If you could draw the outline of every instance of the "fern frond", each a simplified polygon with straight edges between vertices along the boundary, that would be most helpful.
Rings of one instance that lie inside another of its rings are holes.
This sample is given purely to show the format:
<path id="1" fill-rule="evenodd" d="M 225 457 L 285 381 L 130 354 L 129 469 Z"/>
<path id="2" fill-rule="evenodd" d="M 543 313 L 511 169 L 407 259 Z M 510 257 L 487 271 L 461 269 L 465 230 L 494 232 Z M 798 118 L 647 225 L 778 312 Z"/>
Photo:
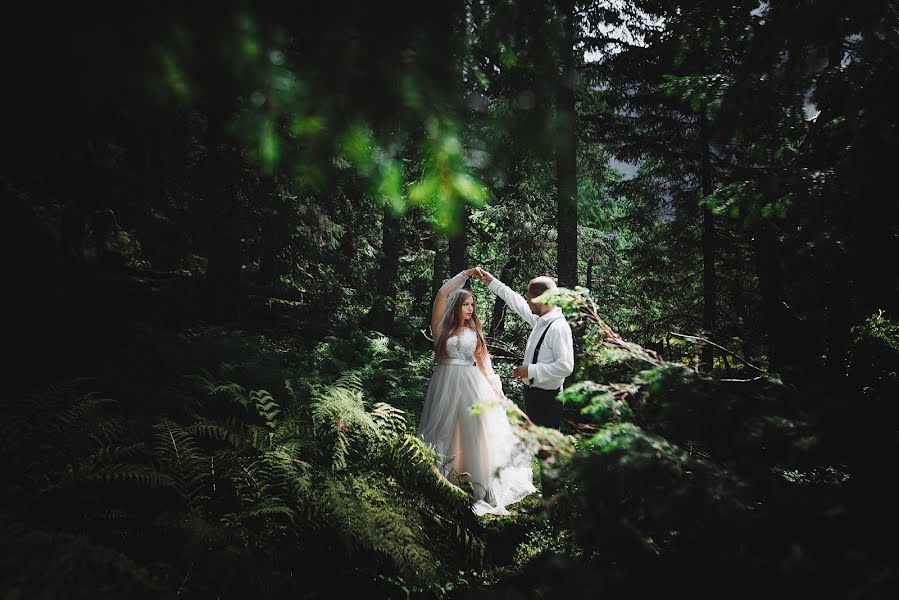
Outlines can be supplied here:
<path id="1" fill-rule="evenodd" d="M 126 598 L 162 597 L 171 593 L 148 569 L 117 549 L 96 542 L 87 535 L 36 529 L 26 524 L 15 524 L 3 519 L 0 529 L 0 554 L 4 555 L 5 572 L 11 576 L 4 576 L 4 598 L 56 598 L 71 595 L 73 577 L 84 590 L 90 590 L 92 597 Z"/>
<path id="2" fill-rule="evenodd" d="M 125 440 L 129 433 L 125 421 L 122 417 L 114 416 L 116 417 L 105 417 L 96 419 L 93 423 L 92 431 L 89 432 L 89 437 L 99 444 L 104 444 L 109 445 Z"/>
<path id="3" fill-rule="evenodd" d="M 435 450 L 426 443 L 419 436 L 406 433 L 395 440 L 393 444 L 386 448 L 384 456 L 390 466 L 402 479 L 409 488 L 445 506 L 450 507 L 460 514 L 467 512 L 471 501 L 470 495 L 441 474 L 437 464 L 437 455 Z"/>
<path id="4" fill-rule="evenodd" d="M 292 497 L 299 502 L 304 502 L 308 500 L 308 496 L 311 489 L 311 480 L 310 476 L 312 469 L 311 464 L 293 456 L 284 447 L 268 454 L 266 458 L 271 462 L 273 473 L 278 479 L 281 487 Z"/>
<path id="5" fill-rule="evenodd" d="M 361 393 L 364 391 L 364 388 L 361 377 L 358 372 L 350 371 L 345 373 L 335 382 L 334 386 Z"/>
<path id="6" fill-rule="evenodd" d="M 173 421 L 164 420 L 153 425 L 154 433 L 155 447 L 161 459 L 166 462 L 177 464 L 196 456 L 198 451 L 197 447 L 190 432 Z"/>
<path id="7" fill-rule="evenodd" d="M 362 398 L 361 381 L 357 373 L 347 373 L 315 398 L 311 406 L 312 422 L 317 436 L 328 452 L 325 458 L 333 471 L 338 471 L 346 468 L 349 455 L 354 440 L 363 448 L 369 447 L 380 435 L 379 429 L 373 418 L 365 409 Z"/>
<path id="8" fill-rule="evenodd" d="M 129 462 L 148 457 L 151 451 L 148 445 L 144 442 L 138 442 L 126 445 L 106 445 L 99 448 L 80 461 L 85 464 L 96 465 L 98 464 L 120 462 Z"/>
<path id="9" fill-rule="evenodd" d="M 233 427 L 226 424 L 220 423 L 197 417 L 197 420 L 190 426 L 186 428 L 188 432 L 200 439 L 225 442 L 235 449 L 243 449 L 249 446 L 242 434 L 234 431 Z"/>
<path id="10" fill-rule="evenodd" d="M 82 395 L 81 387 L 85 379 L 74 379 L 54 385 L 47 385 L 32 392 L 7 398 L 0 405 L 0 433 L 6 440 L 17 440 L 26 438 L 36 423 L 42 423 L 46 417 L 62 407 L 71 404 L 72 398 Z"/>
<path id="11" fill-rule="evenodd" d="M 274 432 L 267 428 L 254 425 L 247 425 L 246 430 L 245 439 L 250 446 L 254 449 L 261 452 L 269 451 L 274 446 Z"/>
<path id="12" fill-rule="evenodd" d="M 116 401 L 108 398 L 96 398 L 92 393 L 87 393 L 71 404 L 68 408 L 54 412 L 53 414 L 46 417 L 43 426 L 51 435 L 59 435 L 65 432 L 70 431 L 78 426 L 88 414 L 98 407 L 109 404 L 116 404 Z"/>
<path id="13" fill-rule="evenodd" d="M 134 513 L 128 511 L 120 508 L 105 508 L 103 509 L 83 514 L 82 518 L 86 520 L 115 522 L 128 521 L 135 517 Z"/>
<path id="14" fill-rule="evenodd" d="M 233 481 L 242 506 L 249 507 L 263 500 L 273 492 L 277 494 L 277 481 L 273 474 L 274 468 L 264 455 L 250 460 L 238 459 L 238 464 L 233 473 Z"/>
<path id="15" fill-rule="evenodd" d="M 257 506 L 249 510 L 245 511 L 244 515 L 251 518 L 268 517 L 286 517 L 290 522 L 294 522 L 297 516 L 295 511 L 290 507 L 283 504 L 277 504 L 273 502 L 268 502 Z"/>
<path id="16" fill-rule="evenodd" d="M 273 396 L 267 390 L 254 390 L 250 392 L 250 400 L 255 406 L 260 415 L 265 419 L 267 425 L 270 429 L 274 429 L 276 425 L 275 421 L 281 413 L 280 407 L 274 400 Z"/>
<path id="17" fill-rule="evenodd" d="M 73 398 L 84 396 L 84 384 L 94 379 L 88 378 L 74 378 L 63 382 L 47 385 L 32 392 L 25 394 L 18 400 L 14 399 L 9 408 L 16 412 L 20 412 L 23 408 L 33 416 L 42 418 L 57 411 L 61 407 L 71 404 Z"/>
<path id="18" fill-rule="evenodd" d="M 223 398 L 232 402 L 241 404 L 245 408 L 249 408 L 250 401 L 245 389 L 239 384 L 232 382 L 219 383 L 213 380 L 211 375 L 206 372 L 207 377 L 199 375 L 186 375 L 185 379 L 198 385 L 199 389 L 211 397 L 218 398 Z"/>
<path id="19" fill-rule="evenodd" d="M 169 420 L 164 420 L 154 425 L 154 445 L 163 470 L 172 480 L 173 486 L 191 508 L 195 509 L 200 502 L 208 497 L 211 490 L 211 473 L 210 458 L 201 454 L 192 435 L 187 429 Z"/>
<path id="20" fill-rule="evenodd" d="M 59 484 L 46 489 L 61 487 L 86 481 L 102 481 L 106 483 L 122 482 L 129 483 L 145 488 L 156 488 L 175 487 L 175 482 L 168 474 L 159 472 L 152 468 L 144 465 L 122 464 L 115 464 L 111 465 L 104 465 L 88 470 L 67 472 L 62 479 Z"/>
<path id="21" fill-rule="evenodd" d="M 406 412 L 390 404 L 382 402 L 377 402 L 373 407 L 371 411 L 372 418 L 378 428 L 383 432 L 390 436 L 395 436 L 400 434 L 407 429 Z"/>
<path id="22" fill-rule="evenodd" d="M 431 581 L 435 575 L 435 558 L 427 548 L 422 533 L 423 529 L 417 512 L 403 501 L 403 496 L 387 478 L 373 474 L 349 478 L 330 477 L 321 484 L 322 499 L 328 510 L 328 525 L 335 528 L 347 548 L 356 552 L 370 552 L 380 556 L 405 577 L 419 581 Z"/>

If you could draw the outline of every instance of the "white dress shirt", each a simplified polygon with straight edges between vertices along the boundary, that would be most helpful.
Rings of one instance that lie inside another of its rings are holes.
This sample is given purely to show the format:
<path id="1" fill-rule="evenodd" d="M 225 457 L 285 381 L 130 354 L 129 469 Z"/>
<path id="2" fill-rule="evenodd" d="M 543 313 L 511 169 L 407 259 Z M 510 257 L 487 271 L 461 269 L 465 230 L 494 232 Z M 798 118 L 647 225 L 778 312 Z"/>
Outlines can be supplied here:
<path id="1" fill-rule="evenodd" d="M 550 390 L 558 389 L 563 386 L 564 378 L 573 372 L 574 364 L 573 341 L 571 329 L 560 308 L 555 308 L 541 317 L 532 313 L 525 298 L 494 277 L 488 287 L 525 321 L 532 327 L 525 349 L 524 363 L 528 368 L 528 380 L 533 379 L 532 387 Z M 545 337 L 535 364 L 531 363 L 534 349 L 546 328 L 551 323 L 550 328 Z"/>

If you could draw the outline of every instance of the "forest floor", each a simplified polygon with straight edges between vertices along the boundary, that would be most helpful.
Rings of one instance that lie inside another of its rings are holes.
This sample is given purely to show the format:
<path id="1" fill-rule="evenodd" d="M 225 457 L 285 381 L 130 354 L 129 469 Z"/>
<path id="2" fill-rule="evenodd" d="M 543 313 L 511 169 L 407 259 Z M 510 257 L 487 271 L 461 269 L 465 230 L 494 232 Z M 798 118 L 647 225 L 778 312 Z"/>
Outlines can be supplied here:
<path id="1" fill-rule="evenodd" d="M 199 312 L 201 282 L 189 272 L 157 272 L 146 270 L 98 270 L 86 268 L 49 287 L 48 293 L 30 307 L 42 317 L 33 321 L 28 335 L 22 335 L 15 388 L 30 390 L 42 383 L 59 382 L 83 376 L 98 377 L 98 384 L 128 404 L 132 402 L 125 396 L 132 387 L 144 380 L 149 387 L 173 373 L 202 369 L 200 365 L 174 364 L 165 345 L 147 344 L 146 339 L 164 338 L 175 341 L 183 332 L 210 327 Z M 474 532 L 483 544 L 482 560 L 469 564 L 460 574 L 449 595 L 485 591 L 495 583 L 518 575 L 529 559 L 558 545 L 557 535 L 542 513 L 544 503 L 539 491 L 510 507 L 510 514 L 502 516 L 489 515 L 478 519 Z M 296 354 L 284 358 L 288 362 L 306 361 L 322 340 L 338 333 L 320 311 L 298 303 L 249 296 L 239 320 L 219 327 L 250 340 L 265 338 L 267 344 L 289 348 Z M 395 366 L 395 378 L 404 389 L 408 423 L 416 420 L 426 387 L 400 364 Z M 426 362 L 431 352 L 422 346 L 405 349 L 414 362 Z M 539 466 L 535 460 L 535 486 L 540 487 Z"/>

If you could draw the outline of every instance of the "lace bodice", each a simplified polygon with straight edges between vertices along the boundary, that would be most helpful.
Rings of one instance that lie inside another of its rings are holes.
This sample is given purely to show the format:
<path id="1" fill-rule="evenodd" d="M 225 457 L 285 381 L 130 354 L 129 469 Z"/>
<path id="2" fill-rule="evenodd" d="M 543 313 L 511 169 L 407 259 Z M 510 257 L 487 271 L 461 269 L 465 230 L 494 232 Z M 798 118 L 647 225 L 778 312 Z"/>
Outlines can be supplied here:
<path id="1" fill-rule="evenodd" d="M 448 358 L 452 359 L 473 360 L 477 344 L 477 337 L 473 329 L 465 327 L 459 335 L 450 336 L 447 340 L 447 350 Z"/>

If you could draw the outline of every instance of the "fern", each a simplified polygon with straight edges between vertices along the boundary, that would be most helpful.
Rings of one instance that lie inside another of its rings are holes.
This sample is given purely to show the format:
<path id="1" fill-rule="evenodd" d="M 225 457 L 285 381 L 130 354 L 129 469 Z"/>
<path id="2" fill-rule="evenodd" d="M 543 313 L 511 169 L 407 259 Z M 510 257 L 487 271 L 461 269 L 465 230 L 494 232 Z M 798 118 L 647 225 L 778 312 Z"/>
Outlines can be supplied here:
<path id="1" fill-rule="evenodd" d="M 214 380 L 212 375 L 205 371 L 205 376 L 195 375 L 185 376 L 185 380 L 198 384 L 199 389 L 209 396 L 216 398 L 223 398 L 232 402 L 240 404 L 247 409 L 252 404 L 243 386 L 233 382 L 218 383 Z"/>
<path id="2" fill-rule="evenodd" d="M 265 390 L 255 390 L 250 392 L 250 396 L 254 401 L 260 413 L 273 425 L 275 420 L 279 415 L 281 411 L 278 405 L 271 394 Z"/>
<path id="3" fill-rule="evenodd" d="M 68 476 L 64 477 L 61 483 L 75 483 L 83 481 L 101 481 L 106 483 L 123 482 L 134 484 L 146 488 L 153 488 L 174 487 L 178 489 L 178 482 L 167 474 L 158 472 L 151 467 L 139 465 L 115 464 L 102 466 L 91 470 L 79 472 L 73 472 Z"/>
<path id="4" fill-rule="evenodd" d="M 467 492 L 454 484 L 441 474 L 437 466 L 438 457 L 435 450 L 429 446 L 418 436 L 405 433 L 386 446 L 383 455 L 392 471 L 396 473 L 409 488 L 440 504 L 452 509 L 458 515 L 467 514 L 472 499 Z"/>
<path id="5" fill-rule="evenodd" d="M 389 437 L 393 437 L 399 435 L 404 432 L 407 426 L 405 411 L 383 402 L 378 402 L 374 406 L 371 412 L 372 419 L 378 429 Z"/>
<path id="6" fill-rule="evenodd" d="M 350 453 L 353 439 L 365 447 L 379 436 L 379 429 L 373 418 L 365 409 L 363 404 L 361 382 L 357 374 L 349 373 L 340 378 L 336 383 L 329 387 L 313 401 L 311 408 L 312 420 L 316 435 L 324 445 L 326 461 L 332 471 L 339 471 L 347 468 L 347 460 Z"/>
<path id="7" fill-rule="evenodd" d="M 132 548 L 165 546 L 159 540 L 178 538 L 185 548 L 208 548 L 209 554 L 245 565 L 250 557 L 285 555 L 285 560 L 303 560 L 305 552 L 322 553 L 317 541 L 327 534 L 335 557 L 350 557 L 349 563 L 333 560 L 332 571 L 366 577 L 382 568 L 426 589 L 444 576 L 435 557 L 480 565 L 484 549 L 467 493 L 441 475 L 434 451 L 409 431 L 407 412 L 381 401 L 367 406 L 359 373 L 349 373 L 327 386 L 310 377 L 284 386 L 292 394 L 301 389 L 303 402 L 283 401 L 267 390 L 280 390 L 281 373 L 261 372 L 268 362 L 261 358 L 251 365 L 234 361 L 192 377 L 178 377 L 151 390 L 140 390 L 150 402 L 160 401 L 173 412 L 145 425 L 116 413 L 117 403 L 86 387 L 89 380 L 78 380 L 15 399 L 0 408 L 0 431 L 10 432 L 0 452 L 9 471 L 30 485 L 17 481 L 6 484 L 23 506 L 36 497 L 58 515 L 77 515 L 79 528 L 86 523 L 103 539 Z M 167 579 L 179 557 L 154 556 Z M 152 515 L 135 489 L 153 491 Z M 210 561 L 202 569 L 214 571 Z"/>
<path id="8" fill-rule="evenodd" d="M 226 443 L 233 448 L 240 450 L 247 448 L 249 445 L 246 440 L 240 427 L 234 420 L 226 420 L 222 422 L 215 422 L 198 416 L 193 424 L 185 429 L 187 432 L 199 439 L 207 440 Z"/>
<path id="9" fill-rule="evenodd" d="M 124 445 L 116 445 L 112 444 L 103 446 L 93 452 L 84 459 L 85 463 L 96 464 L 116 462 L 128 462 L 145 458 L 149 455 L 150 450 L 148 445 L 144 442 L 135 442 L 135 443 Z"/>
<path id="10" fill-rule="evenodd" d="M 126 442 L 129 436 L 129 432 L 124 419 L 118 416 L 112 417 L 100 417 L 95 420 L 93 424 L 93 430 L 88 432 L 88 436 L 98 444 L 107 446 L 112 445 L 117 442 Z"/>
<path id="11" fill-rule="evenodd" d="M 405 503 L 397 500 L 402 497 L 388 479 L 371 474 L 349 478 L 329 478 L 323 482 L 322 498 L 328 504 L 328 526 L 335 529 L 347 548 L 354 552 L 372 554 L 393 567 L 399 574 L 416 581 L 429 581 L 435 577 L 435 558 L 426 547 L 426 541 L 421 534 L 422 528 L 419 516 Z"/>
<path id="12" fill-rule="evenodd" d="M 271 462 L 273 469 L 272 473 L 279 478 L 282 483 L 282 488 L 296 501 L 303 502 L 308 500 L 311 487 L 310 473 L 313 465 L 290 454 L 288 450 L 282 447 L 268 454 L 267 459 Z"/>
<path id="13" fill-rule="evenodd" d="M 281 413 L 280 407 L 274 400 L 271 394 L 265 390 L 255 390 L 250 392 L 250 400 L 254 405 L 259 413 L 265 420 L 266 424 L 270 429 L 274 429 L 276 424 L 276 420 Z"/>
<path id="14" fill-rule="evenodd" d="M 89 393 L 84 395 L 65 409 L 55 411 L 50 415 L 46 417 L 42 425 L 49 433 L 58 435 L 71 430 L 79 426 L 90 413 L 101 406 L 115 403 L 115 401 L 110 399 L 95 397 Z"/>
<path id="15" fill-rule="evenodd" d="M 296 519 L 296 514 L 295 510 L 288 506 L 272 500 L 267 500 L 245 511 L 244 514 L 247 517 L 283 517 L 292 522 Z"/>
<path id="16" fill-rule="evenodd" d="M 3 406 L 0 422 L 11 428 L 4 452 L 7 469 L 16 474 L 18 481 L 40 495 L 59 489 L 76 487 L 83 483 L 127 481 L 158 488 L 169 484 L 144 464 L 129 464 L 136 461 L 146 463 L 149 453 L 145 443 L 128 441 L 128 433 L 122 417 L 105 415 L 107 408 L 116 406 L 116 402 L 84 390 L 85 384 L 93 380 L 81 378 L 45 387 L 15 399 Z"/>
<path id="17" fill-rule="evenodd" d="M 264 500 L 269 493 L 278 489 L 273 476 L 274 470 L 270 461 L 263 455 L 248 460 L 240 459 L 234 473 L 234 483 L 242 506 L 246 507 L 254 505 Z"/>
<path id="18" fill-rule="evenodd" d="M 58 384 L 45 386 L 33 392 L 9 399 L 3 403 L 0 415 L 0 435 L 11 445 L 24 443 L 34 436 L 45 438 L 52 436 L 62 438 L 62 433 L 75 428 L 86 430 L 85 421 L 97 408 L 114 403 L 111 399 L 97 399 L 92 393 L 83 391 L 84 384 L 93 380 L 86 378 L 77 378 Z"/>
<path id="19" fill-rule="evenodd" d="M 6 558 L 21 557 L 13 563 L 16 568 L 5 572 L 2 587 L 5 598 L 61 598 L 89 590 L 92 597 L 113 597 L 117 598 L 158 597 L 166 592 L 162 585 L 150 572 L 120 551 L 97 543 L 86 535 L 37 529 L 24 523 L 12 521 L 4 516 L 0 521 L 0 552 Z"/>
<path id="20" fill-rule="evenodd" d="M 197 510 L 202 502 L 209 499 L 211 472 L 206 457 L 202 456 L 190 431 L 170 420 L 164 420 L 154 425 L 154 445 L 163 470 L 172 480 L 173 486 L 191 510 Z"/>

